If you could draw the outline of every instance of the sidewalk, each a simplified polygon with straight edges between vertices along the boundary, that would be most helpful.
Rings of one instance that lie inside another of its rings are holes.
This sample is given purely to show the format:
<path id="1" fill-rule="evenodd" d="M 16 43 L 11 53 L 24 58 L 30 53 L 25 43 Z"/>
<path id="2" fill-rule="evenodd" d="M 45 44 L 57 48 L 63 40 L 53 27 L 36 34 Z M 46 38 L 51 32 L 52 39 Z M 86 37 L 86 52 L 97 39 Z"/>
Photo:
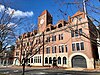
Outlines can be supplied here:
<path id="1" fill-rule="evenodd" d="M 29 67 L 30 66 L 25 66 L 25 68 L 30 69 L 48 69 L 49 67 L 35 66 Z M 13 66 L 10 68 L 22 68 L 24 66 Z"/>
<path id="2" fill-rule="evenodd" d="M 100 68 L 98 69 L 92 69 L 80 68 L 69 68 L 64 70 L 73 71 L 78 71 L 91 72 L 100 72 Z"/>
<path id="3" fill-rule="evenodd" d="M 27 66 L 24 68 L 31 69 L 62 69 L 68 71 L 66 70 L 71 71 L 78 71 L 91 72 L 100 72 L 100 68 L 98 69 L 92 69 L 80 68 L 70 68 L 58 67 L 47 67 L 37 66 L 33 66 L 31 67 Z M 6 67 L 13 68 L 23 69 L 22 68 L 22 66 L 3 66 L 1 67 L 0 68 Z"/>

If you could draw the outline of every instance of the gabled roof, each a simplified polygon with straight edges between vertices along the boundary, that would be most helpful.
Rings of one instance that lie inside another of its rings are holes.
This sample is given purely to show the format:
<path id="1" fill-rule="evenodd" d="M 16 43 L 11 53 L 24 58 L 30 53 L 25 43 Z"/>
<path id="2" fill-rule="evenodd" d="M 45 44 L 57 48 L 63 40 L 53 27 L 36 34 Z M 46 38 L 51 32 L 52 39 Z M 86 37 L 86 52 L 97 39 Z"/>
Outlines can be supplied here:
<path id="1" fill-rule="evenodd" d="M 84 12 L 79 11 L 75 13 L 72 17 L 75 17 L 79 15 L 82 15 Z"/>

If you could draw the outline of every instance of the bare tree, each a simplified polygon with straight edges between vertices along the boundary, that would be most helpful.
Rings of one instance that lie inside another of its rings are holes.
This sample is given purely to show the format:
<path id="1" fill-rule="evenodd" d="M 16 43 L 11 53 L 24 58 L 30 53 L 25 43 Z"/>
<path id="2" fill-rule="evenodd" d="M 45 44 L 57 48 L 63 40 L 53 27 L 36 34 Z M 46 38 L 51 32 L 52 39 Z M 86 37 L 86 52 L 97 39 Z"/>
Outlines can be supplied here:
<path id="1" fill-rule="evenodd" d="M 0 7 L 0 53 L 4 52 L 3 51 L 8 49 L 11 45 L 12 44 L 13 44 L 15 40 L 17 35 L 18 35 L 18 30 L 22 28 L 23 26 L 24 28 L 23 23 L 24 25 L 27 19 L 27 23 L 29 20 L 27 16 L 21 17 L 17 17 L 14 15 L 16 11 L 15 10 L 10 8 L 7 4 L 4 4 L 4 6 L 1 2 Z"/>
<path id="2" fill-rule="evenodd" d="M 13 11 L 9 14 L 5 13 L 7 12 L 7 6 L 4 10 L 4 11 L 1 12 L 0 21 L 0 53 L 7 49 L 9 44 L 11 43 L 13 38 L 14 38 L 14 32 L 13 31 L 15 30 L 13 30 L 17 24 L 17 22 L 18 24 L 21 19 L 16 21 L 16 23 L 13 23 L 12 14 L 13 16 L 14 11 Z"/>
<path id="3" fill-rule="evenodd" d="M 93 0 L 74 0 L 70 1 L 62 0 L 63 1 L 57 0 L 59 1 L 55 0 L 54 1 L 55 3 L 60 6 L 58 9 L 58 10 L 62 16 L 65 21 L 67 19 L 64 17 L 68 16 L 67 17 L 69 16 L 69 11 L 66 9 L 70 9 L 72 11 L 70 13 L 74 12 L 75 7 L 76 8 L 78 12 L 78 10 L 85 12 L 85 14 L 89 21 L 91 21 L 92 24 L 98 27 L 100 27 L 100 23 L 99 18 L 100 20 L 100 12 L 99 14 L 100 10 L 99 5 L 100 5 L 100 1 L 98 0 L 96 0 L 97 5 L 96 6 L 93 2 Z M 96 45 L 100 46 L 100 43 L 97 42 L 96 38 L 99 38 L 100 40 L 100 29 L 98 29 L 94 27 L 94 28 L 93 32 L 91 29 L 91 31 L 89 30 L 92 35 L 94 35 L 95 38 L 92 38 L 88 37 L 84 32 L 80 35 L 92 41 L 93 44 L 98 44 Z M 73 26 L 69 26 L 67 30 L 65 31 L 69 32 L 68 29 L 70 30 L 74 30 L 75 27 L 79 27 L 77 25 L 78 25 L 78 21 L 77 21 L 76 26 L 73 27 Z M 94 15 L 95 13 L 95 17 Z M 71 25 L 71 23 L 69 24 Z"/>
<path id="4" fill-rule="evenodd" d="M 35 30 L 32 32 L 28 32 L 22 35 L 18 38 L 17 43 L 16 41 L 18 48 L 17 46 L 16 51 L 19 47 L 19 50 L 21 50 L 20 59 L 20 64 L 22 64 L 23 68 L 23 75 L 24 75 L 25 70 L 25 66 L 32 57 L 37 54 L 41 52 L 44 52 L 44 48 L 43 50 L 44 46 L 46 46 L 46 42 L 44 40 L 44 32 L 42 33 L 37 33 L 37 31 Z"/>

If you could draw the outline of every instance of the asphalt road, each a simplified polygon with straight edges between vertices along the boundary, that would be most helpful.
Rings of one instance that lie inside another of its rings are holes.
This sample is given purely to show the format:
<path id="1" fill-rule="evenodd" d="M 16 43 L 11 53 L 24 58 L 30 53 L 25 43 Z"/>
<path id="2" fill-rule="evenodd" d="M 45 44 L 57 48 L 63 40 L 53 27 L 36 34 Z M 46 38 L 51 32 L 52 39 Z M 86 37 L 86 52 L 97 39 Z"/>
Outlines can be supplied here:
<path id="1" fill-rule="evenodd" d="M 80 71 L 69 71 L 61 69 L 56 69 L 58 68 L 54 69 L 50 69 L 46 68 L 48 69 L 44 68 L 38 69 L 33 68 L 35 69 L 31 68 L 26 68 L 25 75 L 100 75 L 100 72 L 94 72 Z M 22 75 L 22 68 L 14 68 L 6 67 L 2 67 L 4 68 L 0 68 L 0 73 L 10 75 Z"/>

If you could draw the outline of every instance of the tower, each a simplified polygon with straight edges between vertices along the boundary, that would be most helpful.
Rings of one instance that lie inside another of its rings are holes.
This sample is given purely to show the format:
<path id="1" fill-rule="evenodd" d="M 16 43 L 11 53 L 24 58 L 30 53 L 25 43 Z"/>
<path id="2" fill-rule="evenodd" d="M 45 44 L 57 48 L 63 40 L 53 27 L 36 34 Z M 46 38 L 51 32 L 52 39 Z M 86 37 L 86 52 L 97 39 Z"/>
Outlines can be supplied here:
<path id="1" fill-rule="evenodd" d="M 48 25 L 48 24 L 52 24 L 52 17 L 50 13 L 46 10 L 44 10 L 40 16 L 38 18 L 38 31 L 41 32 L 45 31 L 45 30 Z"/>

